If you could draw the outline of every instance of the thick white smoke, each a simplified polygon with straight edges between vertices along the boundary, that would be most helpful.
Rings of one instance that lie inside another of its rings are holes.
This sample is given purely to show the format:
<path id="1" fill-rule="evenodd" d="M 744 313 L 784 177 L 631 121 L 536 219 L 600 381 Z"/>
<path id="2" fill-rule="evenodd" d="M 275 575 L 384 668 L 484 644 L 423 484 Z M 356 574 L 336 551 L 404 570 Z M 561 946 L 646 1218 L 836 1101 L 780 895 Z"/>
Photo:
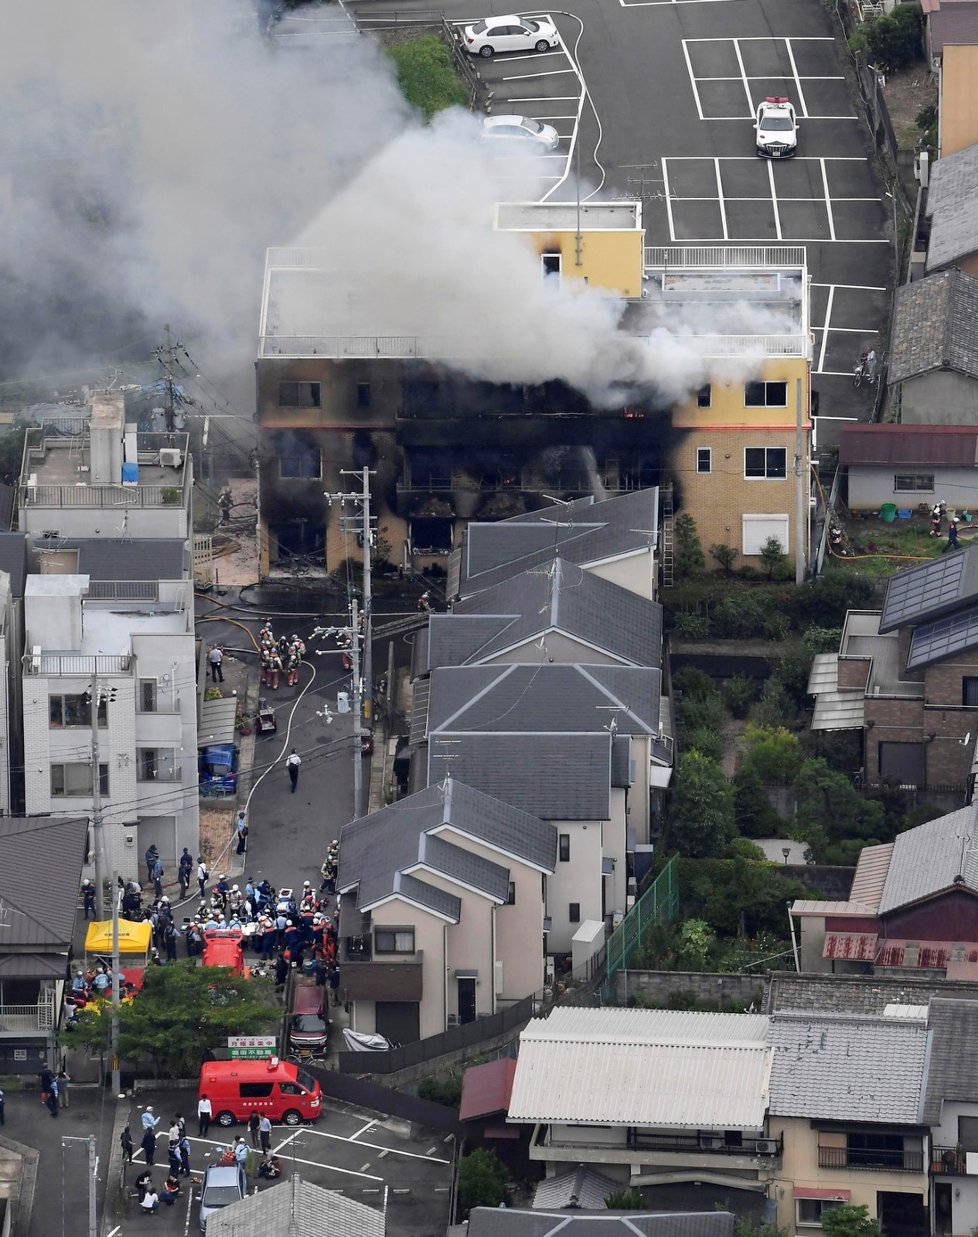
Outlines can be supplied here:
<path id="1" fill-rule="evenodd" d="M 6 338 L 5 369 L 101 360 L 116 352 L 139 355 L 131 337 L 146 338 L 145 356 L 168 319 L 213 373 L 248 375 L 254 357 L 265 247 L 298 243 L 321 247 L 357 290 L 355 315 L 325 280 L 298 287 L 280 308 L 294 334 L 406 334 L 420 336 L 437 356 L 483 379 L 529 383 L 559 378 L 603 401 L 616 398 L 617 388 L 647 386 L 672 399 L 701 383 L 709 372 L 697 353 L 678 338 L 690 324 L 654 315 L 646 342 L 624 336 L 618 328 L 623 306 L 613 297 L 541 279 L 539 261 L 517 234 L 491 231 L 494 203 L 540 193 L 533 172 L 518 185 L 506 160 L 491 162 L 476 119 L 456 109 L 425 130 L 400 98 L 388 62 L 370 39 L 329 41 L 301 50 L 278 47 L 261 36 L 257 17 L 247 0 L 107 0 L 88 6 L 35 0 L 6 12 L 0 50 L 0 105 L 8 136 L 0 154 L 0 194 L 8 206 L 0 237 L 0 331 Z M 729 310 L 726 329 L 756 330 L 741 307 Z"/>

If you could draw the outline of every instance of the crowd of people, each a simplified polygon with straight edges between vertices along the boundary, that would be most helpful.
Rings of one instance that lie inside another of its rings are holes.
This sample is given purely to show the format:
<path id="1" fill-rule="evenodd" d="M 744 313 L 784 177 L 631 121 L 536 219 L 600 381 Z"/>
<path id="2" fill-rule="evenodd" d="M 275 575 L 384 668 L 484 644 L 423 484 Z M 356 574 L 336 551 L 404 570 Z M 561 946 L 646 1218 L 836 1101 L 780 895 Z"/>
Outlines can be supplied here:
<path id="1" fill-rule="evenodd" d="M 306 652 L 305 645 L 301 637 L 294 633 L 289 637 L 283 636 L 276 639 L 270 619 L 266 618 L 259 634 L 259 644 L 260 680 L 262 685 L 277 691 L 280 684 L 280 678 L 284 673 L 287 686 L 295 686 L 298 681 L 299 670 Z"/>

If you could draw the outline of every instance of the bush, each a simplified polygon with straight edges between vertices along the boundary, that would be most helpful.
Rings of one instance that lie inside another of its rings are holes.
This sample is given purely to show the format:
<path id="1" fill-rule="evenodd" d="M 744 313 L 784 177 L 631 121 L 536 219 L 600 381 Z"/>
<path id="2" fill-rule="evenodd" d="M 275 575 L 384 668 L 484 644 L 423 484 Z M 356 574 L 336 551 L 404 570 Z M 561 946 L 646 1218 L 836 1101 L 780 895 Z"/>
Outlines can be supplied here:
<path id="1" fill-rule="evenodd" d="M 711 635 L 711 624 L 707 615 L 690 611 L 683 611 L 675 616 L 673 631 L 679 638 L 694 640 L 705 640 Z"/>
<path id="2" fill-rule="evenodd" d="M 713 626 L 718 635 L 727 638 L 743 639 L 763 637 L 768 632 L 769 618 L 769 600 L 765 594 L 749 591 L 740 591 L 727 596 L 713 611 Z"/>
<path id="3" fill-rule="evenodd" d="M 770 536 L 761 547 L 760 556 L 762 564 L 767 573 L 767 580 L 772 580 L 776 572 L 782 570 L 787 564 L 787 556 L 779 539 L 774 536 Z"/>
<path id="4" fill-rule="evenodd" d="M 648 1204 L 641 1190 L 634 1188 L 629 1189 L 619 1188 L 606 1196 L 604 1200 L 606 1208 L 610 1210 L 644 1210 Z"/>
<path id="5" fill-rule="evenodd" d="M 506 1201 L 507 1193 L 506 1186 L 507 1174 L 505 1168 L 494 1151 L 476 1149 L 460 1161 L 458 1173 L 458 1195 L 459 1205 L 465 1214 L 475 1207 L 498 1207 Z"/>
<path id="6" fill-rule="evenodd" d="M 768 862 L 766 855 L 760 847 L 746 837 L 737 837 L 732 840 L 728 849 L 730 858 L 739 858 L 755 862 Z"/>
<path id="7" fill-rule="evenodd" d="M 876 598 L 876 589 L 873 581 L 868 577 L 846 571 L 845 575 L 831 574 L 807 583 L 785 595 L 784 603 L 795 625 L 800 631 L 814 624 L 824 627 L 841 627 L 847 611 L 851 609 L 873 608 Z"/>
<path id="8" fill-rule="evenodd" d="M 677 577 L 686 578 L 702 571 L 705 566 L 705 558 L 698 538 L 695 520 L 691 515 L 681 514 L 674 522 L 675 543 L 674 554 L 674 570 Z"/>
<path id="9" fill-rule="evenodd" d="M 423 35 L 390 48 L 388 54 L 394 63 L 400 89 L 406 100 L 429 121 L 438 112 L 452 106 L 464 107 L 467 101 L 466 89 L 456 76 L 449 50 L 436 35 Z"/>
<path id="10" fill-rule="evenodd" d="M 759 700 L 752 710 L 752 718 L 758 726 L 774 728 L 793 726 L 797 718 L 797 709 L 788 692 L 783 681 L 778 676 L 772 676 L 765 682 Z"/>
<path id="11" fill-rule="evenodd" d="M 781 820 L 766 796 L 764 787 L 757 773 L 751 768 L 739 770 L 733 779 L 735 819 L 739 832 L 747 837 L 766 838 L 779 835 L 783 830 Z"/>
<path id="12" fill-rule="evenodd" d="M 723 733 L 708 726 L 698 726 L 692 729 L 684 730 L 683 737 L 683 747 L 686 751 L 695 752 L 712 760 L 719 763 L 723 757 L 725 745 Z"/>
<path id="13" fill-rule="evenodd" d="M 732 716 L 739 719 L 745 718 L 757 694 L 754 683 L 749 679 L 741 675 L 730 680 L 724 685 L 723 692 L 724 703 Z"/>
<path id="14" fill-rule="evenodd" d="M 684 703 L 688 699 L 704 699 L 716 693 L 716 684 L 710 675 L 696 667 L 686 666 L 679 670 L 673 677 L 673 689 L 682 693 Z"/>
<path id="15" fill-rule="evenodd" d="M 800 740 L 783 726 L 772 727 L 753 724 L 746 728 L 747 749 L 743 759 L 742 772 L 753 772 L 763 786 L 787 786 L 792 784 L 804 760 L 804 756 Z"/>
<path id="16" fill-rule="evenodd" d="M 923 18 L 919 4 L 898 4 L 891 15 L 884 15 L 861 27 L 850 39 L 850 46 L 856 50 L 864 51 L 869 60 L 878 68 L 890 72 L 906 68 L 923 57 Z"/>
<path id="17" fill-rule="evenodd" d="M 839 652 L 842 631 L 841 627 L 823 627 L 812 624 L 804 629 L 801 639 L 803 647 L 813 657 L 818 654 Z"/>
<path id="18" fill-rule="evenodd" d="M 721 543 L 711 545 L 710 550 L 711 555 L 728 575 L 733 575 L 733 564 L 737 556 L 737 549 L 725 544 Z"/>
<path id="19" fill-rule="evenodd" d="M 461 1078 L 457 1075 L 452 1074 L 445 1078 L 424 1078 L 418 1085 L 417 1092 L 419 1097 L 452 1108 L 458 1108 L 461 1100 L 462 1086 Z"/>

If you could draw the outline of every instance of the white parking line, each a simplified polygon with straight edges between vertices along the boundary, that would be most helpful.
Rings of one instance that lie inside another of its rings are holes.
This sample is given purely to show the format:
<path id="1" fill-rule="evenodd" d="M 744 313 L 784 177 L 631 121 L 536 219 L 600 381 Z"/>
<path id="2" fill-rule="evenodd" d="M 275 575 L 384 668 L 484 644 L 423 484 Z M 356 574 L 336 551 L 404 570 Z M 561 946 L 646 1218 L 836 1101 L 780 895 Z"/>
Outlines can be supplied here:
<path id="1" fill-rule="evenodd" d="M 502 81 L 525 80 L 541 77 L 566 74 L 575 71 L 571 68 L 565 68 L 565 69 L 529 74 L 513 75 L 501 78 Z"/>
<path id="2" fill-rule="evenodd" d="M 831 241 L 835 241 L 836 237 L 831 195 L 829 189 L 826 162 L 824 158 L 820 160 L 826 210 Z"/>
<path id="3" fill-rule="evenodd" d="M 746 95 L 748 108 L 753 116 L 754 111 L 754 105 L 747 79 L 746 70 L 740 48 L 740 39 L 733 39 L 734 48 L 741 74 L 742 82 Z"/>
<path id="4" fill-rule="evenodd" d="M 820 371 L 823 369 L 829 334 L 829 324 L 831 320 L 831 316 L 835 290 L 834 286 L 830 286 L 827 300 L 825 322 L 822 329 L 823 333 L 822 342 L 820 350 L 817 369 Z"/>
<path id="5" fill-rule="evenodd" d="M 693 42 L 750 42 L 754 41 L 763 42 L 770 42 L 772 37 L 779 38 L 784 36 L 743 36 L 735 40 L 727 36 L 711 36 L 689 40 Z M 795 42 L 821 41 L 835 42 L 835 38 L 828 36 L 803 36 L 795 38 Z"/>
<path id="6" fill-rule="evenodd" d="M 405 1151 L 395 1148 L 386 1148 L 381 1145 L 358 1141 L 355 1145 L 359 1147 L 367 1147 L 380 1151 L 387 1151 L 393 1154 L 409 1158 L 414 1158 L 431 1162 L 431 1157 L 424 1154 Z M 337 1135 L 321 1130 L 307 1127 L 303 1132 L 338 1141 L 351 1142 L 350 1137 Z M 452 1161 L 445 1159 L 439 1159 L 432 1162 L 448 1164 Z"/>
<path id="7" fill-rule="evenodd" d="M 667 213 L 670 237 L 671 241 L 676 242 L 676 238 L 672 208 L 672 202 L 669 184 L 668 175 L 668 159 L 662 159 L 662 165 L 663 187 Z"/>
<path id="8" fill-rule="evenodd" d="M 808 113 L 803 90 L 797 67 L 791 45 L 793 39 L 789 38 L 785 38 L 786 51 L 789 59 L 798 97 L 798 108 L 799 112 L 802 117 L 807 117 Z"/>
<path id="9" fill-rule="evenodd" d="M 364 1124 L 360 1129 L 350 1136 L 351 1140 L 355 1140 L 361 1135 L 376 1126 L 376 1120 L 372 1120 Z"/>
<path id="10" fill-rule="evenodd" d="M 774 178 L 773 164 L 773 160 L 768 160 L 768 165 L 769 181 L 771 192 L 771 197 L 777 238 L 779 241 L 783 239 Z"/>
<path id="11" fill-rule="evenodd" d="M 803 80 L 808 81 L 830 81 L 845 80 L 844 75 L 809 75 L 805 74 Z M 766 81 L 775 80 L 787 80 L 786 75 L 778 74 L 759 74 L 757 75 L 747 75 L 747 81 L 762 80 Z M 714 82 L 737 81 L 741 79 L 735 75 L 699 77 L 695 80 L 701 82 Z"/>
<path id="12" fill-rule="evenodd" d="M 517 97 L 511 98 L 508 102 L 545 102 L 550 103 L 554 102 L 577 101 L 579 96 L 576 95 L 572 96 L 549 96 Z"/>
<path id="13" fill-rule="evenodd" d="M 722 225 L 724 241 L 728 239 L 728 231 L 726 213 L 721 180 L 720 165 L 719 158 L 715 158 L 714 161 L 718 201 Z"/>
<path id="14" fill-rule="evenodd" d="M 619 0 L 621 7 L 657 7 L 677 4 L 694 3 L 731 3 L 738 2 L 738 0 Z"/>
<path id="15" fill-rule="evenodd" d="M 823 195 L 812 197 L 802 197 L 779 195 L 778 201 L 782 203 L 825 203 L 826 199 Z M 726 194 L 724 200 L 729 203 L 744 202 L 765 202 L 769 200 L 766 195 L 738 195 Z M 674 200 L 678 202 L 711 202 L 716 201 L 716 197 L 710 193 L 702 195 L 676 195 Z M 835 204 L 859 203 L 876 203 L 880 200 L 876 198 L 833 198 L 829 200 Z"/>
<path id="16" fill-rule="evenodd" d="M 527 53 L 507 54 L 505 63 L 509 63 L 520 60 L 535 59 L 542 59 L 547 56 L 564 54 L 563 46 L 559 46 L 552 48 L 545 52 L 531 52 Z"/>
<path id="17" fill-rule="evenodd" d="M 683 38 L 682 43 L 683 51 L 687 66 L 687 69 L 700 121 L 705 119 L 702 108 L 696 80 L 694 75 L 687 44 L 687 40 Z"/>

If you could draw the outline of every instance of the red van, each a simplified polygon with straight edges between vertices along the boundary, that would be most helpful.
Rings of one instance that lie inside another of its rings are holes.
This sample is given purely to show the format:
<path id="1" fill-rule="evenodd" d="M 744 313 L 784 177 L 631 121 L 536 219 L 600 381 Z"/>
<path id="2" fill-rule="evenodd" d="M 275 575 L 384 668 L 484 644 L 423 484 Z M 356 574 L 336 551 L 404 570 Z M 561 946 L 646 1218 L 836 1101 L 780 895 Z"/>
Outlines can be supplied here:
<path id="1" fill-rule="evenodd" d="M 202 966 L 227 967 L 236 975 L 241 976 L 245 974 L 243 955 L 243 933 L 239 931 L 211 930 L 204 932 L 204 947 L 201 962 Z"/>
<path id="2" fill-rule="evenodd" d="M 215 1123 L 226 1128 L 237 1122 L 245 1122 L 253 1111 L 268 1115 L 272 1121 L 294 1126 L 306 1121 L 316 1121 L 322 1114 L 322 1095 L 318 1080 L 295 1064 L 273 1057 L 260 1060 L 243 1059 L 208 1062 L 200 1069 L 199 1096 L 207 1095 L 211 1102 Z"/>

